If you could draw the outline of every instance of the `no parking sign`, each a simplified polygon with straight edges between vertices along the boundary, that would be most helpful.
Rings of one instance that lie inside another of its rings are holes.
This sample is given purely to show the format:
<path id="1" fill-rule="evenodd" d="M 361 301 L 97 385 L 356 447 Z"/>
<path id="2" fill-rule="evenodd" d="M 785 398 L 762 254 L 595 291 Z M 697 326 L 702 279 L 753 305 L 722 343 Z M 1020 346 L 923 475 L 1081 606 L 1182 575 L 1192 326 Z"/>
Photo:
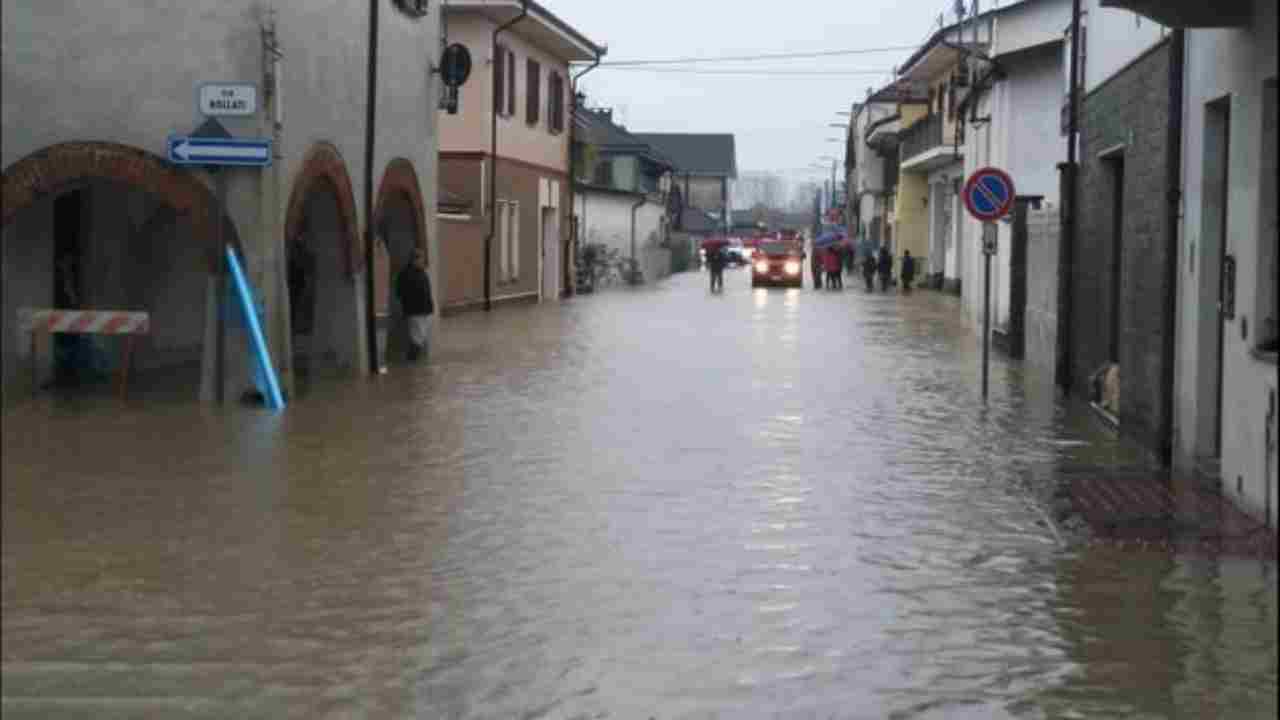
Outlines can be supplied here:
<path id="1" fill-rule="evenodd" d="M 1009 213 L 1013 206 L 1015 198 L 1014 184 L 1009 175 L 1003 171 L 993 167 L 984 167 L 974 172 L 965 183 L 962 195 L 966 208 L 973 217 L 984 222 L 994 222 Z"/>

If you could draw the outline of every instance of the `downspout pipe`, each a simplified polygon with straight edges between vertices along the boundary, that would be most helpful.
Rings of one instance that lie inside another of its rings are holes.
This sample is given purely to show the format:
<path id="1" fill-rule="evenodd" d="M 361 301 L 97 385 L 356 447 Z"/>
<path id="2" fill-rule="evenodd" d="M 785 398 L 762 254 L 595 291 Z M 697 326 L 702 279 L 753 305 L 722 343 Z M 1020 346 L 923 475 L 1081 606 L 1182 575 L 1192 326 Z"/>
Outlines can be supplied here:
<path id="1" fill-rule="evenodd" d="M 366 336 L 370 375 L 377 375 L 379 371 L 378 344 L 375 312 L 374 263 L 373 175 L 376 119 L 378 44 L 379 34 L 379 12 L 380 0 L 370 0 L 367 73 L 366 114 L 364 172 L 364 199 L 365 223 L 364 228 L 365 308 Z"/>
<path id="2" fill-rule="evenodd" d="M 573 157 L 576 134 L 576 124 L 575 120 L 578 107 L 578 85 L 579 79 L 600 65 L 602 59 L 607 52 L 607 47 L 599 51 L 592 63 L 572 76 L 570 86 L 570 97 L 569 148 L 570 157 L 569 166 L 569 206 L 571 223 L 577 212 L 576 205 L 578 182 L 575 173 Z M 574 236 L 570 241 L 565 253 L 566 257 L 571 257 L 570 251 L 576 248 L 575 240 L 580 239 L 582 222 L 585 222 L 585 201 L 582 221 L 572 224 Z M 576 294 L 576 281 L 570 284 L 568 295 Z"/>
<path id="3" fill-rule="evenodd" d="M 489 230 L 484 242 L 484 308 L 486 312 L 491 311 L 492 283 L 492 245 L 497 232 L 496 201 L 496 183 L 498 171 L 497 142 L 497 124 L 498 112 L 497 93 L 501 91 L 506 98 L 505 88 L 495 88 L 491 102 L 491 144 L 490 159 L 492 166 L 489 176 Z M 505 62 L 505 59 L 497 58 L 498 36 L 528 16 L 529 0 L 522 0 L 520 13 L 511 20 L 496 27 L 492 32 L 491 47 L 494 63 Z M 513 81 L 504 74 L 504 79 L 508 82 Z M 491 77 L 496 77 L 496 70 Z"/>
<path id="4" fill-rule="evenodd" d="M 1175 384 L 1176 324 L 1178 281 L 1178 257 L 1181 201 L 1183 120 L 1186 30 L 1179 27 L 1173 29 L 1170 46 L 1167 141 L 1166 152 L 1167 203 L 1166 228 L 1167 238 L 1165 262 L 1165 313 L 1163 325 L 1161 386 L 1166 405 L 1161 416 L 1159 435 L 1160 461 L 1167 466 L 1172 463 L 1174 446 L 1173 439 Z"/>
<path id="5" fill-rule="evenodd" d="M 1055 382 L 1063 392 L 1069 391 L 1072 383 L 1071 346 L 1073 338 L 1072 323 L 1073 248 L 1076 236 L 1077 214 L 1077 148 L 1079 105 L 1079 76 L 1081 0 L 1072 0 L 1071 37 L 1071 56 L 1069 62 L 1069 104 L 1067 162 L 1060 167 L 1065 199 L 1062 209 L 1059 249 L 1058 308 L 1057 339 L 1055 366 Z"/>

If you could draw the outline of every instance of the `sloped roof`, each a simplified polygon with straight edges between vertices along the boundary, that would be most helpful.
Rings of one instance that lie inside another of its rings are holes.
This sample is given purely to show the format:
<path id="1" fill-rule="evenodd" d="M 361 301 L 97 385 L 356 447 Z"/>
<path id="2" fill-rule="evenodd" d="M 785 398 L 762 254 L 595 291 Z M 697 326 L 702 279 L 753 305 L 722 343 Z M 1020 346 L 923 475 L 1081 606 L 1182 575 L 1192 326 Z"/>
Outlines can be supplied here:
<path id="1" fill-rule="evenodd" d="M 648 143 L 673 162 L 679 172 L 694 175 L 704 175 L 737 178 L 735 140 L 733 134 L 654 133 L 634 133 L 635 136 Z"/>
<path id="2" fill-rule="evenodd" d="M 674 163 L 659 152 L 652 145 L 612 122 L 610 110 L 596 110 L 578 107 L 574 112 L 575 137 L 598 147 L 601 151 L 613 153 L 631 153 L 645 157 L 665 167 L 674 167 Z"/>
<path id="3" fill-rule="evenodd" d="M 910 74 L 913 67 L 928 55 L 930 51 L 937 47 L 951 34 L 955 33 L 970 23 L 976 20 L 987 20 L 995 16 L 1035 0 L 1012 0 L 1009 4 L 1002 7 L 995 7 L 979 13 L 976 18 L 960 19 L 952 18 L 952 23 L 940 28 L 931 34 L 924 44 L 914 51 L 905 62 L 900 65 L 897 73 L 900 77 Z M 985 44 L 963 43 L 969 49 L 985 49 Z"/>

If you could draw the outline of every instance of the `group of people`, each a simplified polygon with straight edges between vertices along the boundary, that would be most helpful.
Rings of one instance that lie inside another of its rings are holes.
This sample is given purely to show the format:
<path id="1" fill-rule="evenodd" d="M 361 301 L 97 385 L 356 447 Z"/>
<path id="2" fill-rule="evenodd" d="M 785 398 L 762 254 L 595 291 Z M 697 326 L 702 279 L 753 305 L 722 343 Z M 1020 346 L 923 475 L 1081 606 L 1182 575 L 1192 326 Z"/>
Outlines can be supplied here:
<path id="1" fill-rule="evenodd" d="M 843 271 L 849 249 L 840 245 L 834 245 L 823 248 L 814 248 L 811 260 L 811 270 L 814 289 L 822 289 L 824 285 L 828 289 L 843 289 Z"/>
<path id="2" fill-rule="evenodd" d="M 856 264 L 851 248 L 837 245 L 825 248 L 815 248 L 811 260 L 811 269 L 814 289 L 822 289 L 824 285 L 828 289 L 843 289 L 842 272 L 847 263 L 852 272 L 852 265 Z M 861 268 L 868 292 L 875 292 L 875 278 L 879 277 L 881 291 L 887 291 L 892 284 L 894 259 L 887 247 L 881 247 L 878 253 L 866 255 L 861 262 Z M 911 292 L 916 272 L 915 260 L 909 250 L 905 250 L 902 259 L 900 273 L 902 287 L 904 292 Z"/>
<path id="3" fill-rule="evenodd" d="M 886 247 L 881 247 L 878 253 L 865 256 L 862 262 L 862 270 L 867 292 L 875 292 L 875 279 L 878 274 L 880 281 L 880 289 L 885 292 L 890 288 L 892 281 L 894 258 Z M 904 250 L 901 267 L 900 275 L 903 291 L 910 293 L 916 272 L 915 261 L 909 250 Z"/>

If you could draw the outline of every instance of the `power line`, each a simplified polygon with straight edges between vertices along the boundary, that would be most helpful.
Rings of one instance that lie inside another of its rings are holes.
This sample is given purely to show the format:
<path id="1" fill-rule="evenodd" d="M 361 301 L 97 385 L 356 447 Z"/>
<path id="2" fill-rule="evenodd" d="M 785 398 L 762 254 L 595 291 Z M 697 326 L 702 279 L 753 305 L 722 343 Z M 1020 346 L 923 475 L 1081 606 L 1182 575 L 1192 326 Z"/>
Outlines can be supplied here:
<path id="1" fill-rule="evenodd" d="M 891 74 L 890 70 L 851 69 L 847 70 L 803 70 L 749 69 L 717 70 L 707 70 L 692 68 L 661 68 L 639 67 L 601 67 L 602 70 L 660 73 L 670 73 L 712 75 L 782 76 L 839 76 L 862 75 L 884 75 Z"/>
<path id="2" fill-rule="evenodd" d="M 869 54 L 918 49 L 918 45 L 886 46 L 887 47 L 792 53 L 767 53 L 736 56 L 694 57 L 663 59 L 647 59 L 600 62 L 600 67 L 609 67 L 676 64 L 735 61 L 750 61 L 776 59 L 789 59 L 812 58 Z"/>

